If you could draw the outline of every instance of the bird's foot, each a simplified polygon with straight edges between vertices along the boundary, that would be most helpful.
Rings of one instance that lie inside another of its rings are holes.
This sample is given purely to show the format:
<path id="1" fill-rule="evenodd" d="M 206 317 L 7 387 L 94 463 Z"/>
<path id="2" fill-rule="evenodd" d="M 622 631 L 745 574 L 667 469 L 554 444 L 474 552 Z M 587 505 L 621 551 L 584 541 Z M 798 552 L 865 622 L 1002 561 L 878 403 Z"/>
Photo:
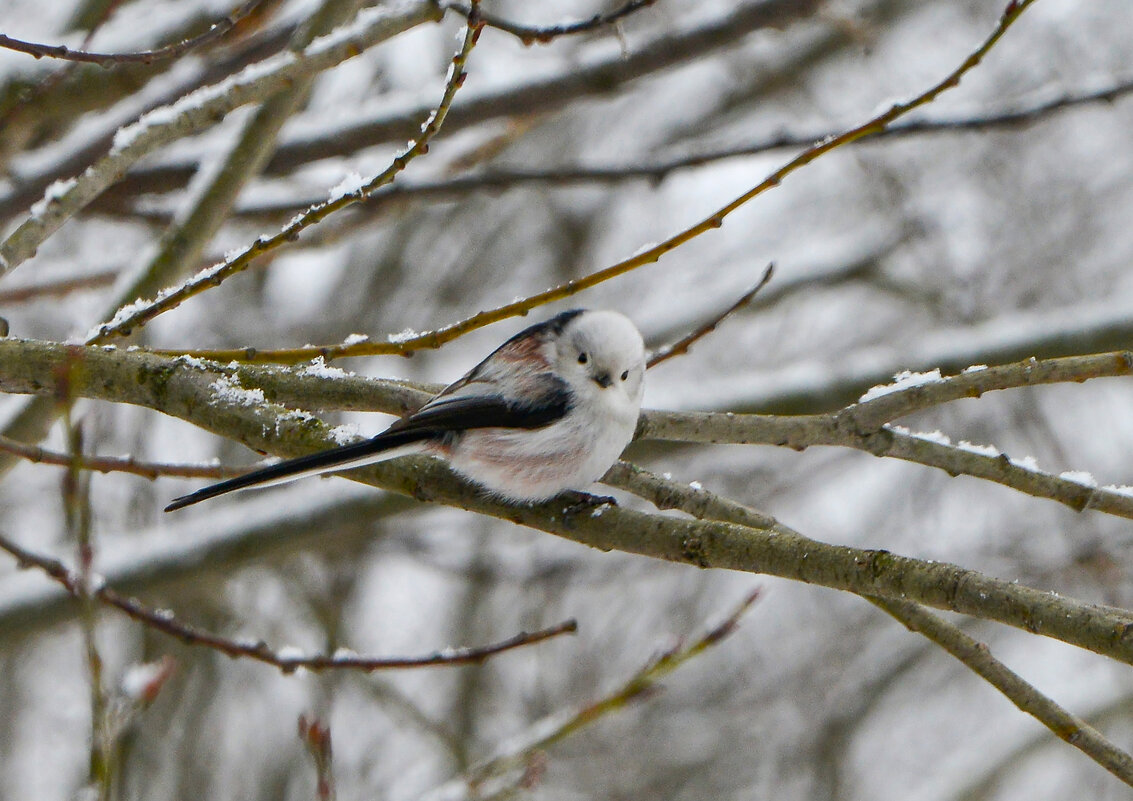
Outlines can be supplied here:
<path id="1" fill-rule="evenodd" d="M 565 517 L 571 517 L 590 510 L 592 516 L 597 516 L 603 507 L 614 507 L 618 505 L 616 499 L 610 496 L 596 495 L 575 490 L 569 490 L 559 495 L 560 499 L 569 501 L 568 505 L 563 508 L 562 513 Z"/>

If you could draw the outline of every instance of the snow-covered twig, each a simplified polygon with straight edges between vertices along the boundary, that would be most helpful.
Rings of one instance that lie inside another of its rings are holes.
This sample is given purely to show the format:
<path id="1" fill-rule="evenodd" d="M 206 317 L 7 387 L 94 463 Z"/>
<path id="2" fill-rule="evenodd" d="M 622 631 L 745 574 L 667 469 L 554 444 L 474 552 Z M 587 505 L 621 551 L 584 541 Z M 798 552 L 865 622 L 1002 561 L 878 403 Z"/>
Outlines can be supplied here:
<path id="1" fill-rule="evenodd" d="M 317 40 L 300 54 L 283 53 L 251 66 L 224 81 L 195 91 L 172 104 L 148 112 L 134 123 L 119 130 L 110 151 L 75 178 L 57 182 L 48 188 L 43 199 L 34 205 L 29 216 L 0 244 L 0 277 L 32 256 L 44 241 L 122 175 L 138 159 L 171 142 L 214 124 L 218 118 L 244 105 L 263 100 L 288 85 L 290 81 L 301 76 L 328 69 L 409 28 L 438 18 L 440 11 L 434 3 L 423 0 L 393 11 L 381 9 L 359 16 L 355 22 Z"/>
<path id="2" fill-rule="evenodd" d="M 272 236 L 262 236 L 224 261 L 199 273 L 180 286 L 162 292 L 152 301 L 139 301 L 119 310 L 112 320 L 94 330 L 88 338 L 88 342 L 102 341 L 113 336 L 124 336 L 163 313 L 175 308 L 186 300 L 220 284 L 226 279 L 245 270 L 255 258 L 298 238 L 303 231 L 342 209 L 360 201 L 377 189 L 391 182 L 414 159 L 428 151 L 430 142 L 440 130 L 457 91 L 463 85 L 466 75 L 464 67 L 482 29 L 477 14 L 471 14 L 460 50 L 453 58 L 441 101 L 421 127 L 420 133 L 386 169 L 367 181 L 360 181 L 333 194 L 329 199 L 307 209 Z"/>

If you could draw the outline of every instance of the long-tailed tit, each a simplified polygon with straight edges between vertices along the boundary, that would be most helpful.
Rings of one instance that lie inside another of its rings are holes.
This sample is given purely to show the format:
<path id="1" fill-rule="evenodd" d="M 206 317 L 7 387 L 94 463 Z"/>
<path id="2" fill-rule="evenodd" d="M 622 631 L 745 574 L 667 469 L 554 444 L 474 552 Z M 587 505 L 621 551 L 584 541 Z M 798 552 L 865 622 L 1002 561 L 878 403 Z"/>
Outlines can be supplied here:
<path id="1" fill-rule="evenodd" d="M 164 510 L 171 511 L 235 490 L 273 485 L 306 476 L 361 466 L 408 453 L 426 453 L 443 458 L 457 472 L 499 497 L 516 502 L 540 502 L 567 490 L 582 491 L 609 469 L 632 438 L 639 414 L 645 367 L 642 335 L 624 315 L 609 311 L 572 310 L 530 327 L 511 338 L 460 379 L 443 390 L 419 409 L 368 440 L 274 464 L 175 499 Z"/>

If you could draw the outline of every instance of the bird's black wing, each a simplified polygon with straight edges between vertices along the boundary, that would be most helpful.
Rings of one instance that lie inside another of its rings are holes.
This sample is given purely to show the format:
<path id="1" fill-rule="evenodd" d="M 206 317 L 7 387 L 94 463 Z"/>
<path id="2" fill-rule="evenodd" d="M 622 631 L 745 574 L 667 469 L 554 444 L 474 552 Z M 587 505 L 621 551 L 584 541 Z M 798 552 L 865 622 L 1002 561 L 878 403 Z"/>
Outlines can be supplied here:
<path id="1" fill-rule="evenodd" d="M 451 394 L 441 393 L 418 411 L 395 423 L 388 429 L 388 433 L 427 431 L 435 435 L 472 429 L 494 427 L 528 429 L 541 428 L 562 418 L 570 408 L 570 393 L 565 383 L 549 374 L 543 374 L 538 381 L 536 391 L 522 401 L 497 395 Z"/>

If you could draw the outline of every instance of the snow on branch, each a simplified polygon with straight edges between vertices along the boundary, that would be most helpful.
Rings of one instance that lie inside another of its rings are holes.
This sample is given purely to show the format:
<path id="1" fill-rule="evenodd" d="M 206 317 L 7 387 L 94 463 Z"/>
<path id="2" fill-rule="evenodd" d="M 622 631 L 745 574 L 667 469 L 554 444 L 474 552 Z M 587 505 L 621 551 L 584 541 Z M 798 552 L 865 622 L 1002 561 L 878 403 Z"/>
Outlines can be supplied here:
<path id="1" fill-rule="evenodd" d="M 0 245 L 0 277 L 33 256 L 43 242 L 108 187 L 122 177 L 131 165 L 144 156 L 171 142 L 206 128 L 228 113 L 244 105 L 264 100 L 299 77 L 328 69 L 395 35 L 420 24 L 438 19 L 440 11 L 434 3 L 422 1 L 392 10 L 377 8 L 364 11 L 354 21 L 315 41 L 301 53 L 282 53 L 253 65 L 216 84 L 196 90 L 172 104 L 152 110 L 116 133 L 111 150 L 76 177 L 50 187 L 42 200 L 33 207 L 30 214 Z"/>

